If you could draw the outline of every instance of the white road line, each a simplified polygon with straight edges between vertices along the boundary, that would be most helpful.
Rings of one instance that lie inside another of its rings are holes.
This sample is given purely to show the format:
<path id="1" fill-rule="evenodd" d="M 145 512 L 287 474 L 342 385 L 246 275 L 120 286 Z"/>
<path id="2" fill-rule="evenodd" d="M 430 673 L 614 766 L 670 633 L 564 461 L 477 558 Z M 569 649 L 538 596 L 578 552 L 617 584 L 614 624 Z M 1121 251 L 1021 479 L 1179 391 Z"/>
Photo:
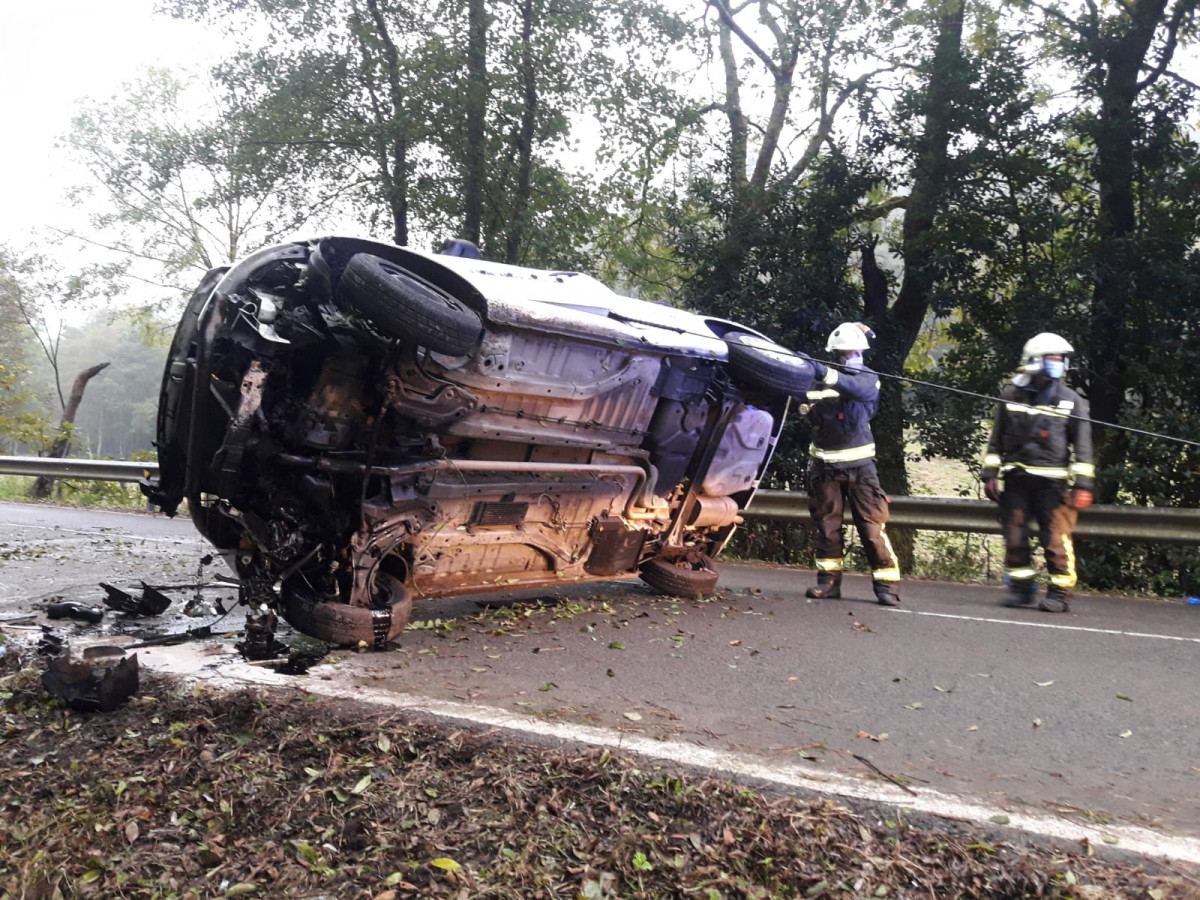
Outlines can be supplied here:
<path id="1" fill-rule="evenodd" d="M 1004 619 L 972 616 L 905 609 L 891 608 L 889 612 L 969 621 L 1061 630 L 1178 641 L 1200 643 L 1200 638 L 1109 629 L 1103 629 L 1080 626 L 1064 625 L 1045 622 L 1034 622 L 1011 619 Z"/>
<path id="2" fill-rule="evenodd" d="M 1122 850 L 1191 863 L 1200 863 L 1200 839 L 1160 833 L 1136 826 L 1091 826 L 1051 816 L 1015 812 L 913 785 L 914 797 L 898 788 L 795 764 L 772 765 L 743 754 L 705 748 L 678 741 L 665 741 L 605 728 L 544 721 L 493 707 L 445 701 L 360 686 L 340 687 L 319 677 L 321 671 L 336 671 L 336 665 L 311 669 L 312 678 L 288 676 L 247 665 L 238 658 L 205 656 L 197 646 L 185 645 L 171 648 L 146 648 L 138 651 L 143 666 L 226 687 L 241 687 L 249 683 L 288 688 L 300 692 L 357 700 L 394 709 L 406 709 L 438 717 L 504 729 L 513 733 L 609 748 L 663 762 L 756 779 L 810 793 L 848 797 L 973 823 L 983 830 L 993 830 L 992 817 L 1002 813 L 1010 819 L 1007 827 L 1063 841 L 1078 842 L 1086 839 L 1097 849 L 1115 840 Z"/>

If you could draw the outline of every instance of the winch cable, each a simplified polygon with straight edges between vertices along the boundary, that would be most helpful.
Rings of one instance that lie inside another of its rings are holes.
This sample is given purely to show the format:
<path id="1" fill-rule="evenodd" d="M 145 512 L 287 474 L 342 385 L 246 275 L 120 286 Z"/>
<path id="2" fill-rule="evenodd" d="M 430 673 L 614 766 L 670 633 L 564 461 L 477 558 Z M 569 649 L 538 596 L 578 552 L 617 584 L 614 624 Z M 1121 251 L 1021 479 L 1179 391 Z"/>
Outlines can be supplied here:
<path id="1" fill-rule="evenodd" d="M 905 376 L 871 370 L 880 377 L 908 383 L 995 403 L 1004 403 L 1022 407 L 1026 409 L 1037 409 L 1033 405 L 1012 402 L 998 397 Z M 1089 422 L 1094 425 L 1118 430 L 1192 447 L 1200 448 L 1200 441 L 1196 441 L 1114 423 L 1106 422 L 1082 416 L 1055 413 L 1066 418 Z M 794 353 L 798 358 L 813 360 L 843 371 L 853 371 L 840 364 Z"/>

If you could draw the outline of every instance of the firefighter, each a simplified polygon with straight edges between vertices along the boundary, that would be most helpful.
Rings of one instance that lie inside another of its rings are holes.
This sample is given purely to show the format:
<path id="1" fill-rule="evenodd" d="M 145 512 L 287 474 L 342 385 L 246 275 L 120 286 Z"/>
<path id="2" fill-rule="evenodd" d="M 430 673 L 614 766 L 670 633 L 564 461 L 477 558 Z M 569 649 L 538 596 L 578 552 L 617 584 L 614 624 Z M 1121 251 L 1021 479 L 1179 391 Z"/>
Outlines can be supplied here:
<path id="1" fill-rule="evenodd" d="M 809 510 L 817 529 L 816 549 L 817 584 L 805 593 L 810 598 L 840 598 L 844 550 L 842 528 L 843 510 L 847 502 L 871 569 L 875 597 L 880 605 L 895 606 L 900 602 L 895 586 L 899 579 L 898 563 L 886 534 L 889 502 L 880 484 L 874 459 L 875 447 L 870 422 L 878 407 L 880 382 L 877 374 L 863 365 L 863 355 L 875 334 L 861 323 L 842 323 L 831 332 L 826 347 L 837 365 L 829 366 L 813 362 L 817 381 L 807 395 L 812 435 L 808 473 Z"/>
<path id="2" fill-rule="evenodd" d="M 1006 547 L 1005 568 L 1008 591 L 1002 603 L 1013 607 L 1031 606 L 1038 599 L 1030 543 L 1031 524 L 1037 524 L 1049 580 L 1047 592 L 1036 606 L 1046 612 L 1066 612 L 1076 579 L 1076 561 L 1072 538 L 1079 511 L 1093 502 L 1094 467 L 1087 401 L 1062 382 L 1074 349 L 1062 336 L 1042 332 L 1023 345 L 1021 370 L 1001 394 L 985 455 L 982 475 L 986 497 L 997 503 Z"/>

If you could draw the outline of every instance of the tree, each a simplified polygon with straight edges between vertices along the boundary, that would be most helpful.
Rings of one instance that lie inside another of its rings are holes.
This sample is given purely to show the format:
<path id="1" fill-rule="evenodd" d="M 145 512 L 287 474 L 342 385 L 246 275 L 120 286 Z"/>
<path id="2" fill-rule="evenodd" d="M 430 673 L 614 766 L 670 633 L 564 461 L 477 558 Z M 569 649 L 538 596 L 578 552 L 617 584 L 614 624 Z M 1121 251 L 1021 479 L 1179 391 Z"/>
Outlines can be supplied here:
<path id="1" fill-rule="evenodd" d="M 0 274 L 0 291 L 41 350 L 52 372 L 59 405 L 59 424 L 51 433 L 46 427 L 49 417 L 25 416 L 19 436 L 24 443 L 35 443 L 38 455 L 63 459 L 70 449 L 75 419 L 89 382 L 108 366 L 107 362 L 87 366 L 76 375 L 68 392 L 63 391 L 63 371 L 60 354 L 63 330 L 62 315 L 64 310 L 84 307 L 103 294 L 105 285 L 99 285 L 89 278 L 89 273 L 64 277 L 40 257 L 13 258 L 8 257 Z M 40 475 L 30 492 L 34 498 L 43 499 L 50 495 L 55 479 Z"/>
<path id="2" fill-rule="evenodd" d="M 1157 190 L 1144 190 L 1172 160 L 1163 142 L 1176 142 L 1195 86 L 1170 71 L 1179 43 L 1193 36 L 1197 0 L 1132 0 L 1126 3 L 1077 9 L 1055 3 L 1030 5 L 1042 13 L 1045 38 L 1077 76 L 1076 88 L 1082 107 L 1072 121 L 1072 131 L 1084 144 L 1086 172 L 1095 187 L 1094 202 L 1078 210 L 1094 227 L 1090 274 L 1092 282 L 1089 315 L 1090 325 L 1079 338 L 1090 365 L 1086 386 L 1095 418 L 1114 423 L 1123 416 L 1133 392 L 1134 407 L 1144 407 L 1150 397 L 1139 395 L 1135 361 L 1152 325 L 1154 302 L 1162 275 L 1150 262 L 1161 258 L 1156 250 L 1157 229 L 1152 227 Z M 1120 434 L 1098 433 L 1099 497 L 1102 503 L 1116 498 L 1121 490 L 1128 443 Z"/>
<path id="3" fill-rule="evenodd" d="M 234 35 L 264 25 L 287 34 L 291 41 L 259 46 L 222 63 L 217 76 L 238 97 L 239 117 L 264 145 L 290 147 L 304 154 L 313 171 L 332 183 L 353 173 L 363 221 L 372 228 L 386 217 L 393 241 L 402 245 L 460 233 L 478 241 L 488 257 L 518 263 L 570 268 L 588 260 L 598 224 L 604 219 L 605 174 L 568 164 L 576 129 L 598 97 L 646 94 L 659 72 L 642 72 L 629 50 L 678 25 L 659 9 L 629 0 L 603 6 L 580 0 L 513 0 L 487 5 L 471 0 L 400 4 L 386 0 L 344 0 L 333 2 L 262 0 L 251 18 L 237 0 L 175 0 L 176 15 L 221 19 Z M 626 140 L 645 117 L 610 120 Z"/>
<path id="4" fill-rule="evenodd" d="M 37 430 L 37 416 L 31 411 L 34 404 L 34 393 L 29 386 L 28 376 L 32 354 L 31 339 L 22 311 L 18 273 L 14 271 L 14 262 L 6 248 L 0 246 L 0 435 L 15 446 L 27 443 L 32 433 Z"/>
<path id="5" fill-rule="evenodd" d="M 213 97 L 212 84 L 182 81 L 168 71 L 153 69 L 108 101 L 89 100 L 81 104 L 65 141 L 92 178 L 74 192 L 76 200 L 101 208 L 90 218 L 94 233 L 72 235 L 117 253 L 122 267 L 109 275 L 140 274 L 141 279 L 184 292 L 197 273 L 228 262 L 317 220 L 335 205 L 342 188 L 324 186 L 305 175 L 305 168 L 286 147 L 272 150 L 250 140 L 241 122 L 231 114 L 231 105 Z M 209 103 L 198 107 L 199 95 L 207 92 Z"/>

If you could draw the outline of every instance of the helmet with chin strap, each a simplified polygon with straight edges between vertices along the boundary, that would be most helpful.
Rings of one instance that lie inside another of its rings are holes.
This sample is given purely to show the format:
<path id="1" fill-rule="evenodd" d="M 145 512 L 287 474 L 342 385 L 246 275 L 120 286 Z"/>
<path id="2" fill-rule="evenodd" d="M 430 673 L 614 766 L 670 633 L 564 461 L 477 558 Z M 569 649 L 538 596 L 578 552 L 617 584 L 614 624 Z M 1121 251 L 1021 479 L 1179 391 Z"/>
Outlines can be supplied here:
<path id="1" fill-rule="evenodd" d="M 1042 373 L 1045 367 L 1045 356 L 1055 355 L 1063 357 L 1063 371 L 1068 367 L 1068 358 L 1074 351 L 1072 345 L 1059 335 L 1051 333 L 1040 333 L 1029 339 L 1023 347 L 1021 371 L 1030 375 Z"/>
<path id="2" fill-rule="evenodd" d="M 863 352 L 870 348 L 868 339 L 874 337 L 874 332 L 864 324 L 847 322 L 839 325 L 832 331 L 828 339 L 826 348 L 826 352 Z"/>

